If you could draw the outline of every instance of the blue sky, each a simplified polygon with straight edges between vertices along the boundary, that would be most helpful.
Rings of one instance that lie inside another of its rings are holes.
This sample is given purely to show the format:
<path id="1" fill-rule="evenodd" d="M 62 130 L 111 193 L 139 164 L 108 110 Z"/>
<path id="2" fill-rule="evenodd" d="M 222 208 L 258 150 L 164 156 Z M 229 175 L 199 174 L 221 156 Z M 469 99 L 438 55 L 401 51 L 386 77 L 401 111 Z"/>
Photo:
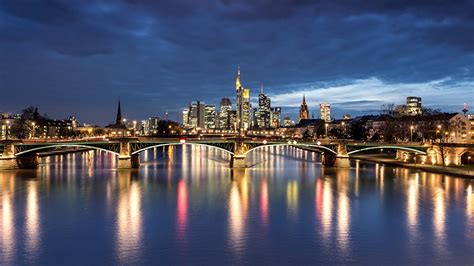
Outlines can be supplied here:
<path id="1" fill-rule="evenodd" d="M 228 0 L 210 1 L 177 0 L 171 1 L 121 0 L 62 1 L 58 0 L 29 1 L 22 0 L 0 0 L 0 88 L 2 92 L 0 111 L 16 111 L 33 104 L 52 117 L 62 118 L 74 113 L 81 121 L 103 124 L 113 121 L 118 97 L 122 99 L 123 114 L 132 120 L 161 115 L 167 110 L 175 120 L 180 110 L 192 100 L 200 100 L 217 105 L 221 97 L 229 97 L 235 103 L 235 74 L 237 66 L 241 65 L 243 85 L 252 89 L 252 96 L 256 96 L 262 82 L 274 105 L 282 106 L 284 113 L 295 117 L 303 92 L 307 95 L 310 111 L 318 114 L 317 106 L 321 101 L 333 104 L 333 114 L 338 117 L 345 113 L 358 114 L 377 112 L 382 103 L 403 103 L 405 96 L 422 96 L 425 105 L 447 111 L 461 111 L 464 101 L 474 108 L 474 1 L 387 1 L 383 0 L 361 1 L 338 0 L 330 1 L 281 0 L 277 1 Z"/>

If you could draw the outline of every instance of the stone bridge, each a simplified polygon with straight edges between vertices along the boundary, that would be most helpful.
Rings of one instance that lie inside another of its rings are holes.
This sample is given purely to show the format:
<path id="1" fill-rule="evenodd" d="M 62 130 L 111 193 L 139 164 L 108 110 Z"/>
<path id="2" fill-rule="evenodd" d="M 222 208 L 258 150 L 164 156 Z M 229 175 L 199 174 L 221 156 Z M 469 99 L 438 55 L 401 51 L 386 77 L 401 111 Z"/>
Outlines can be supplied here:
<path id="1" fill-rule="evenodd" d="M 397 158 L 404 160 L 413 156 L 423 156 L 427 158 L 437 151 L 435 147 L 419 145 L 406 146 L 391 144 L 371 143 L 356 143 L 339 140 L 328 140 L 320 142 L 272 141 L 235 138 L 207 140 L 161 139 L 118 138 L 107 141 L 80 141 L 58 142 L 24 142 L 16 140 L 3 141 L 0 146 L 0 150 L 3 150 L 0 160 L 0 169 L 35 168 L 38 164 L 38 152 L 61 148 L 75 147 L 99 150 L 115 154 L 118 158 L 118 168 L 136 168 L 140 165 L 139 154 L 146 150 L 158 147 L 184 145 L 194 145 L 211 147 L 228 153 L 231 157 L 230 166 L 236 168 L 246 168 L 245 160 L 247 155 L 252 152 L 259 152 L 263 147 L 282 146 L 290 146 L 321 153 L 323 166 L 349 167 L 349 159 L 352 154 L 373 150 L 397 150 Z M 465 150 L 456 150 L 456 157 Z M 449 159 L 455 155 L 448 155 Z"/>

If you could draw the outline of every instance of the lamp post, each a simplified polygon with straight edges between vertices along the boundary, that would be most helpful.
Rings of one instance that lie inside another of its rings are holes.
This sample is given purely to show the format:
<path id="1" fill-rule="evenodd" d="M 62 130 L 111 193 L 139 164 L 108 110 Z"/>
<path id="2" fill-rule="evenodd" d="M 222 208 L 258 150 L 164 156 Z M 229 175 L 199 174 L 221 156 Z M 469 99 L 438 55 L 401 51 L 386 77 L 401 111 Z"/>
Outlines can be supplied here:
<path id="1" fill-rule="evenodd" d="M 8 120 L 6 120 L 6 140 L 8 140 L 10 125 L 10 121 Z"/>
<path id="2" fill-rule="evenodd" d="M 35 122 L 32 122 L 32 131 L 31 138 L 35 139 L 34 138 L 35 136 L 35 126 L 36 126 Z"/>
<path id="3" fill-rule="evenodd" d="M 328 123 L 325 123 L 325 130 L 326 138 L 329 138 L 328 133 Z"/>
<path id="4" fill-rule="evenodd" d="M 135 137 L 136 133 L 136 128 L 137 122 L 135 119 L 133 122 L 133 134 Z"/>
<path id="5" fill-rule="evenodd" d="M 410 142 L 413 142 L 413 132 L 414 126 L 412 126 L 414 125 L 410 126 Z"/>
<path id="6" fill-rule="evenodd" d="M 126 123 L 126 119 L 124 117 L 123 121 L 122 134 L 122 138 L 126 137 L 125 136 Z"/>
<path id="7" fill-rule="evenodd" d="M 341 124 L 343 126 L 344 138 L 345 140 L 346 138 L 346 133 L 347 135 L 346 130 L 346 125 L 344 121 L 342 121 Z"/>

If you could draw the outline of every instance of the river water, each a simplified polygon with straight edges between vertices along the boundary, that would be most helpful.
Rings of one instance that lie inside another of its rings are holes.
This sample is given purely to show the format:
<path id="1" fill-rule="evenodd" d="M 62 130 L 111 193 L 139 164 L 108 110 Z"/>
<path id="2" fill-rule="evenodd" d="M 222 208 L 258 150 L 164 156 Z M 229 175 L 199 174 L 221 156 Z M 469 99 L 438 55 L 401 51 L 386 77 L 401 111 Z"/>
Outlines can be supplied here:
<path id="1" fill-rule="evenodd" d="M 323 168 L 317 154 L 288 147 L 271 147 L 256 151 L 248 158 L 249 170 L 232 170 L 228 168 L 229 155 L 212 148 L 185 146 L 144 151 L 141 156 L 142 166 L 137 170 L 117 170 L 114 156 L 104 152 L 88 152 L 44 157 L 38 170 L 5 171 L 0 173 L 0 264 L 37 264 L 50 265 L 159 264 L 164 265 L 187 264 L 197 265 L 250 264 L 288 264 L 297 265 L 320 264 L 381 264 L 388 265 L 415 264 L 474 265 L 474 181 L 377 164 L 352 161 L 350 169 Z"/>

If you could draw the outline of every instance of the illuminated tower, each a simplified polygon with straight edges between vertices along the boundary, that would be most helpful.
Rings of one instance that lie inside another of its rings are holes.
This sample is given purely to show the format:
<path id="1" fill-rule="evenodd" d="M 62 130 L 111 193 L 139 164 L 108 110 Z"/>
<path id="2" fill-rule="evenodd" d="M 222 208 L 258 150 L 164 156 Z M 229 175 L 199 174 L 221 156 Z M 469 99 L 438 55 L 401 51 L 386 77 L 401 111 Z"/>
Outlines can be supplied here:
<path id="1" fill-rule="evenodd" d="M 303 95 L 303 101 L 300 107 L 299 118 L 300 121 L 304 119 L 308 119 L 308 116 L 309 112 L 308 107 L 305 100 L 305 95 Z"/>
<path id="2" fill-rule="evenodd" d="M 239 130 L 243 128 L 243 101 L 244 88 L 242 86 L 240 80 L 240 67 L 238 67 L 238 69 L 236 79 L 236 119 L 237 129 Z"/>

